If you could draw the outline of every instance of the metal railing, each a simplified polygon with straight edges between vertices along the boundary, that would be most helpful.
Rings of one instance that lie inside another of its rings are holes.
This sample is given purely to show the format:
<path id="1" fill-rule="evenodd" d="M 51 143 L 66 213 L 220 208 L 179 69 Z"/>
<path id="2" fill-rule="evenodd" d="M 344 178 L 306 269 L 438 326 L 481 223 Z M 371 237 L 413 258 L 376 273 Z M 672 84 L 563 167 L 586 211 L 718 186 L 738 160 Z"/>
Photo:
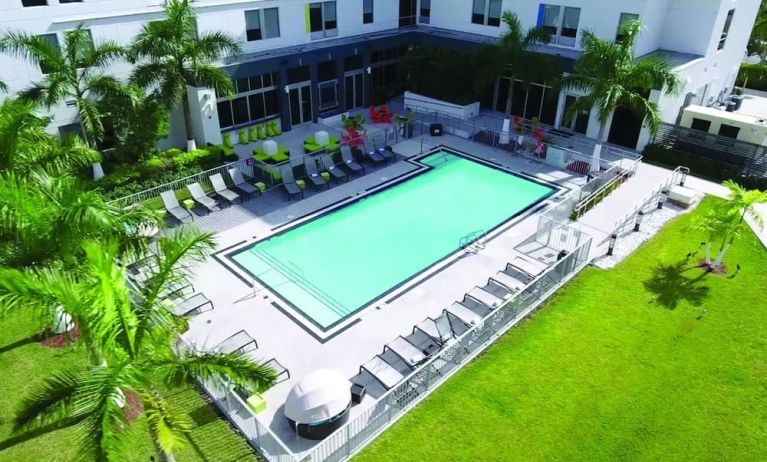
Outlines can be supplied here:
<path id="1" fill-rule="evenodd" d="M 578 235 L 578 244 L 559 260 L 498 308 L 494 310 L 413 372 L 385 394 L 374 404 L 307 451 L 299 453 L 291 451 L 271 429 L 259 421 L 231 385 L 220 379 L 199 380 L 201 386 L 219 408 L 266 460 L 274 462 L 335 461 L 345 460 L 368 444 L 372 439 L 387 428 L 412 407 L 425 398 L 451 376 L 488 347 L 500 336 L 537 308 L 552 294 L 588 264 L 591 240 L 586 234 L 574 230 Z"/>
<path id="2" fill-rule="evenodd" d="M 633 223 L 637 214 L 652 204 L 657 204 L 661 199 L 662 195 L 666 193 L 669 188 L 674 185 L 678 185 L 683 186 L 686 179 L 690 172 L 689 168 L 682 166 L 678 166 L 675 170 L 654 189 L 649 193 L 634 207 L 622 217 L 616 221 L 613 230 L 610 234 L 617 234 L 628 224 Z"/>
<path id="3" fill-rule="evenodd" d="M 123 207 L 141 203 L 157 197 L 162 193 L 171 190 L 176 191 L 181 189 L 188 185 L 195 183 L 200 183 L 206 190 L 210 188 L 210 182 L 209 178 L 213 175 L 220 174 L 226 179 L 228 179 L 228 169 L 237 166 L 244 175 L 252 177 L 253 173 L 252 162 L 248 159 L 242 159 L 237 161 L 224 164 L 215 168 L 182 178 L 173 181 L 113 200 L 111 203 Z"/>
<path id="4" fill-rule="evenodd" d="M 581 198 L 573 209 L 571 218 L 576 220 L 599 203 L 616 189 L 635 174 L 642 159 L 637 159 L 627 169 L 619 165 L 615 165 L 581 188 Z M 583 197 L 584 192 L 587 196 Z"/>

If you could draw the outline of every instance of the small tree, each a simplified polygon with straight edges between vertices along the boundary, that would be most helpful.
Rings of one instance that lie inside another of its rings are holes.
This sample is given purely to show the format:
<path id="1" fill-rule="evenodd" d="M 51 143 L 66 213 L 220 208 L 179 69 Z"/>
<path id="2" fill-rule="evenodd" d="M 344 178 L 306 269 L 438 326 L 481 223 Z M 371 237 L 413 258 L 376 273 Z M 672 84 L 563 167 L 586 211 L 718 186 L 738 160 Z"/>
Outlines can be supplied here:
<path id="1" fill-rule="evenodd" d="M 103 138 L 104 132 L 100 113 L 94 101 L 107 89 L 117 90 L 122 86 L 113 78 L 102 74 L 104 69 L 123 54 L 123 48 L 111 41 L 103 41 L 96 45 L 92 40 L 90 31 L 80 24 L 73 30 L 64 33 L 64 48 L 60 49 L 42 36 L 28 34 L 21 32 L 10 32 L 0 39 L 0 50 L 22 58 L 41 67 L 45 74 L 42 80 L 34 83 L 28 88 L 19 93 L 19 99 L 50 107 L 72 99 L 78 110 L 84 139 L 93 148 Z"/>
<path id="2" fill-rule="evenodd" d="M 226 55 L 234 55 L 240 52 L 240 48 L 235 38 L 222 32 L 213 32 L 202 35 L 198 34 L 195 11 L 188 0 L 169 0 L 165 8 L 164 20 L 147 22 L 131 44 L 129 56 L 130 61 L 137 64 L 130 81 L 144 88 L 155 90 L 160 100 L 169 111 L 181 104 L 183 109 L 186 135 L 189 150 L 195 149 L 195 135 L 191 120 L 191 111 L 189 103 L 187 87 L 205 86 L 215 89 L 219 95 L 232 95 L 234 88 L 231 80 L 226 73 L 212 64 Z"/>
<path id="3" fill-rule="evenodd" d="M 623 39 L 619 43 L 598 38 L 594 33 L 587 31 L 583 32 L 582 43 L 583 52 L 575 65 L 574 73 L 562 77 L 560 85 L 565 89 L 584 93 L 568 110 L 566 116 L 570 118 L 582 111 L 589 111 L 596 109 L 600 126 L 596 143 L 601 143 L 604 139 L 608 121 L 615 110 L 620 107 L 624 107 L 642 119 L 652 134 L 657 133 L 662 119 L 657 104 L 646 97 L 646 93 L 653 89 L 660 89 L 667 94 L 675 94 L 681 89 L 680 81 L 667 60 L 660 55 L 654 55 L 638 60 L 634 59 L 633 46 L 642 29 L 642 23 L 638 20 L 631 20 L 622 23 Z"/>

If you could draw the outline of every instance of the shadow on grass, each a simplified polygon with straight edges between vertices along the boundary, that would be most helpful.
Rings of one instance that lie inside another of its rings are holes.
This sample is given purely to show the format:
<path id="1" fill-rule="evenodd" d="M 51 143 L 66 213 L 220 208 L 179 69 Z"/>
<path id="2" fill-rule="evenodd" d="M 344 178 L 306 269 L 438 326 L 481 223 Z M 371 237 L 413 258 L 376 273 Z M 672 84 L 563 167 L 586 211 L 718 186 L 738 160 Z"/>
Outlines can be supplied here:
<path id="1" fill-rule="evenodd" d="M 644 282 L 644 287 L 655 295 L 654 301 L 669 309 L 675 309 L 681 300 L 687 301 L 695 306 L 699 306 L 709 294 L 709 287 L 702 284 L 708 274 L 696 266 L 687 266 L 688 262 L 684 260 L 671 265 L 659 265 L 653 269 L 654 276 L 648 280 Z M 695 277 L 689 277 L 684 274 L 691 271 Z"/>
<path id="2" fill-rule="evenodd" d="M 0 441 L 0 451 L 1 451 L 51 432 L 59 430 L 73 426 L 84 420 L 84 416 L 83 418 L 71 419 L 67 419 L 15 434 L 4 440 Z"/>
<path id="3" fill-rule="evenodd" d="M 10 351 L 14 349 L 22 346 L 40 341 L 42 337 L 39 333 L 35 333 L 25 338 L 20 339 L 14 342 L 10 343 L 6 345 L 0 346 L 0 354 Z"/>

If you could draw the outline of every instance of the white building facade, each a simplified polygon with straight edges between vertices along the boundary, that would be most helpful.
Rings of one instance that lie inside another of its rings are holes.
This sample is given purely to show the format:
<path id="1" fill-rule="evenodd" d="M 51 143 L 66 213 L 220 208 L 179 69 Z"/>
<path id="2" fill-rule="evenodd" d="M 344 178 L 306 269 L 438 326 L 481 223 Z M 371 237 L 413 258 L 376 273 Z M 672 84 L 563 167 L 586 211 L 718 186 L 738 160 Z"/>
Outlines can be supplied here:
<path id="1" fill-rule="evenodd" d="M 639 18 L 646 26 L 635 48 L 636 57 L 662 52 L 673 62 L 685 86 L 681 93 L 669 96 L 654 90 L 649 97 L 659 102 L 664 122 L 675 123 L 686 104 L 710 105 L 726 97 L 733 86 L 759 6 L 760 0 L 551 0 L 551 4 L 535 0 L 193 0 L 198 13 L 198 31 L 221 30 L 239 38 L 244 53 L 219 63 L 235 82 L 237 92 L 233 99 L 219 98 L 209 89 L 190 91 L 198 144 L 221 142 L 221 132 L 277 118 L 284 130 L 322 117 L 379 103 L 401 92 L 398 59 L 413 45 L 438 46 L 467 51 L 502 35 L 501 12 L 515 11 L 525 27 L 544 26 L 552 32 L 552 42 L 539 51 L 557 56 L 570 65 L 578 56 L 583 30 L 591 30 L 604 39 L 618 40 L 620 22 L 628 18 Z M 145 22 L 160 19 L 165 0 L 5 0 L 0 3 L 0 31 L 14 30 L 43 35 L 62 44 L 64 32 L 83 22 L 90 30 L 94 41 L 111 40 L 127 46 Z M 562 92 L 554 98 L 543 97 L 554 90 L 543 85 L 512 91 L 513 101 L 507 101 L 509 80 L 501 78 L 482 103 L 487 108 L 538 120 L 563 130 L 573 130 L 595 137 L 600 127 L 593 113 L 565 122 L 565 107 L 578 96 Z M 0 55 L 0 77 L 14 94 L 43 76 L 39 67 L 7 55 Z M 641 148 L 650 136 L 630 115 L 616 113 L 606 136 L 612 142 Z M 76 111 L 65 103 L 51 110 L 54 130 L 77 123 Z M 132 70 L 127 63 L 116 63 L 108 73 L 126 79 Z M 177 114 L 173 114 L 173 127 L 183 127 Z M 169 143 L 183 146 L 177 135 Z"/>

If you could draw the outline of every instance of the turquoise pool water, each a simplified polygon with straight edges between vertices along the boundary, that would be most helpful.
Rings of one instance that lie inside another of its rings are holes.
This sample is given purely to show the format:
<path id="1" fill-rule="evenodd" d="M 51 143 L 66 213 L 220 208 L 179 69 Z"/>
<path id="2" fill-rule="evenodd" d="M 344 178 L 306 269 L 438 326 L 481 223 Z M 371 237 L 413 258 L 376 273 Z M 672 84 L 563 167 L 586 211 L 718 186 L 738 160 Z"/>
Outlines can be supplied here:
<path id="1" fill-rule="evenodd" d="M 553 188 L 526 179 L 446 151 L 442 151 L 421 159 L 421 163 L 431 166 L 431 170 L 416 176 L 235 253 L 230 258 L 300 312 L 322 330 L 327 330 L 394 288 L 456 251 L 462 237 L 479 230 L 490 230 L 552 194 Z"/>

